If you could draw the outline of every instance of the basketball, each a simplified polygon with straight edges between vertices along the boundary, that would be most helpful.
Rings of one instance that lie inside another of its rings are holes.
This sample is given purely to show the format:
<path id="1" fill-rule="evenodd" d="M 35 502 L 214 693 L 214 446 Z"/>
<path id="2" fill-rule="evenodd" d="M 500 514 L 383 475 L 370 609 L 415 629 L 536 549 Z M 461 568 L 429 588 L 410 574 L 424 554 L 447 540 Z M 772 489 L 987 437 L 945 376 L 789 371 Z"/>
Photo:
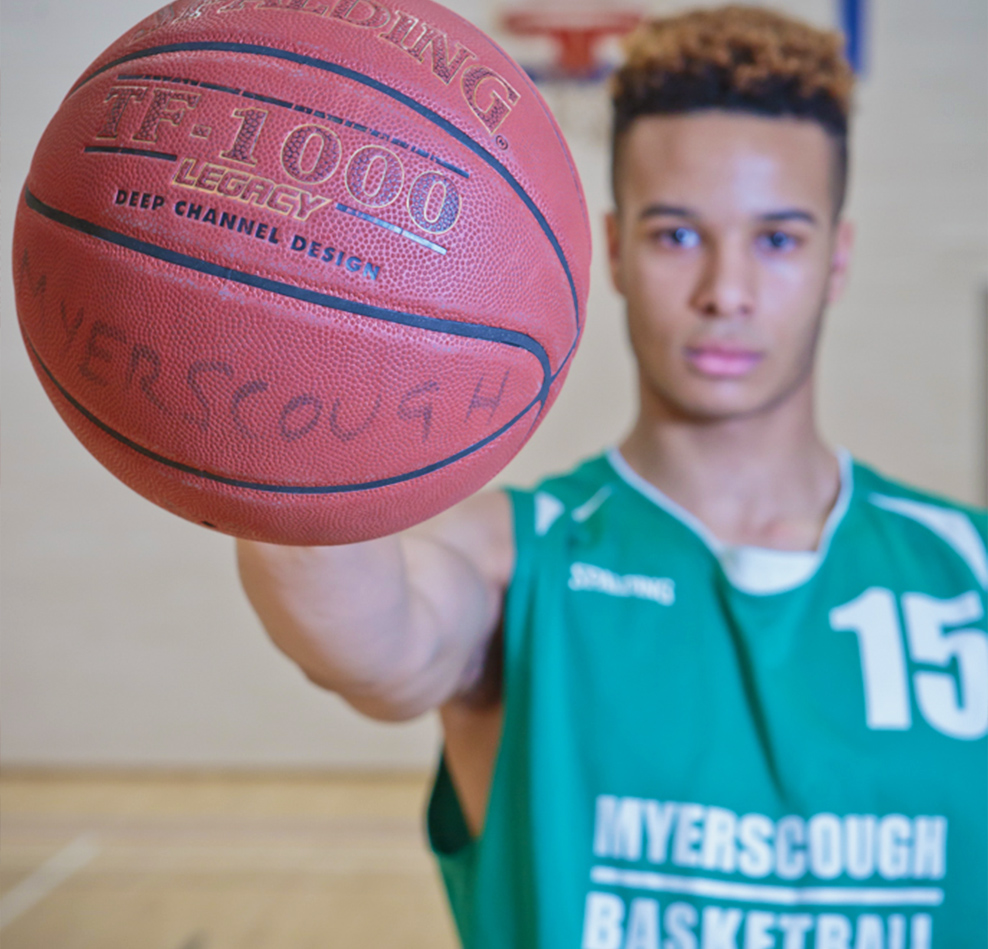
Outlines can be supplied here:
<path id="1" fill-rule="evenodd" d="M 560 391 L 581 336 L 589 283 L 590 229 L 579 179 L 559 128 L 527 75 L 475 26 L 428 0 L 406 0 L 399 7 L 373 0 L 179 0 L 146 19 L 102 54 L 70 90 L 37 148 L 17 212 L 13 260 L 19 322 L 32 363 L 54 406 L 81 442 L 113 474 L 153 503 L 194 522 L 247 539 L 302 546 L 350 543 L 394 533 L 435 515 L 485 485 L 526 443 Z"/>

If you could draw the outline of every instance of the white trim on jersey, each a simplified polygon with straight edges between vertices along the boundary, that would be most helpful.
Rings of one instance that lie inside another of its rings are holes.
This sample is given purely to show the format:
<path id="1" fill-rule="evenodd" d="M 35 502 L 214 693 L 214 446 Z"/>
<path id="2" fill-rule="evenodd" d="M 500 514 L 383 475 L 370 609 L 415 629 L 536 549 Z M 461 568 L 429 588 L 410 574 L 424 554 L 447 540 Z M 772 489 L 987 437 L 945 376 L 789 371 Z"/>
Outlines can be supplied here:
<path id="1" fill-rule="evenodd" d="M 609 485 L 605 485 L 588 501 L 585 504 L 573 511 L 572 518 L 577 523 L 584 523 L 592 517 L 610 497 L 613 493 L 613 487 Z"/>
<path id="2" fill-rule="evenodd" d="M 728 545 L 718 539 L 697 517 L 675 502 L 636 472 L 623 457 L 616 447 L 607 452 L 607 460 L 618 475 L 632 488 L 682 523 L 699 537 L 718 559 L 730 583 L 742 592 L 760 596 L 774 595 L 790 591 L 809 582 L 816 574 L 827 556 L 833 536 L 848 510 L 854 489 L 853 462 L 850 453 L 843 449 L 837 451 L 841 480 L 840 494 L 829 516 L 816 551 L 786 551 L 740 545 Z"/>
<path id="3" fill-rule="evenodd" d="M 558 498 L 543 491 L 537 492 L 534 499 L 535 507 L 535 528 L 536 536 L 541 537 L 546 536 L 551 528 L 565 512 L 565 506 Z"/>
<path id="4" fill-rule="evenodd" d="M 944 890 L 938 887 L 894 887 L 880 888 L 858 887 L 793 887 L 735 882 L 693 876 L 689 877 L 636 870 L 628 870 L 606 866 L 595 866 L 591 872 L 591 879 L 595 884 L 694 896 L 711 899 L 785 906 L 855 906 L 878 907 L 939 906 L 944 903 Z"/>
<path id="5" fill-rule="evenodd" d="M 817 572 L 823 559 L 820 553 L 813 551 L 785 551 L 746 546 L 724 546 L 720 554 L 721 567 L 733 586 L 741 591 L 755 595 L 771 595 L 792 590 L 808 582 Z"/>
<path id="6" fill-rule="evenodd" d="M 875 506 L 911 519 L 929 529 L 949 545 L 966 563 L 982 586 L 988 589 L 988 553 L 973 524 L 962 512 L 905 498 L 888 496 L 874 493 L 868 498 Z"/>

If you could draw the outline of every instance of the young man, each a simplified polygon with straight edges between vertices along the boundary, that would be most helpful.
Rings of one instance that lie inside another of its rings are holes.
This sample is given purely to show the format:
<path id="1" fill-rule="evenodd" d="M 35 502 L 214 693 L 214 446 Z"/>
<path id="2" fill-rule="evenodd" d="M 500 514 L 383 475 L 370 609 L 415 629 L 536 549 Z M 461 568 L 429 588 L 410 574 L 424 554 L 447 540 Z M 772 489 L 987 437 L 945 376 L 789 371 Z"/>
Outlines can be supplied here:
<path id="1" fill-rule="evenodd" d="M 986 946 L 986 732 L 988 728 L 988 639 L 985 629 L 986 516 L 893 483 L 824 445 L 813 418 L 814 361 L 824 312 L 844 288 L 853 230 L 843 218 L 851 78 L 835 37 L 762 10 L 729 8 L 652 22 L 637 34 L 615 83 L 614 212 L 608 222 L 612 279 L 624 297 L 640 376 L 640 416 L 621 447 L 534 491 L 480 495 L 417 531 L 350 548 L 299 550 L 240 545 L 245 588 L 276 643 L 315 681 L 374 718 L 401 721 L 440 708 L 446 749 L 429 813 L 430 830 L 465 946 L 606 949 L 969 949 Z"/>

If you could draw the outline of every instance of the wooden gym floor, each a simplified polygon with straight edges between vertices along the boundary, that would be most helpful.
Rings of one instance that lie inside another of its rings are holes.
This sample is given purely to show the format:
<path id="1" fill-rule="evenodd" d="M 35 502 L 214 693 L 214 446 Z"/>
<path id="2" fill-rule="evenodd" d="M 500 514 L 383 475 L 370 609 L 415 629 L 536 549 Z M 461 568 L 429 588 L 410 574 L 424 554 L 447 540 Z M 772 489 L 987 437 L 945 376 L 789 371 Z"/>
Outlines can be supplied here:
<path id="1" fill-rule="evenodd" d="M 280 776 L 49 774 L 6 772 L 0 775 L 0 937 L 4 949 L 319 949 L 360 947 L 398 949 L 453 949 L 457 945 L 438 876 L 424 842 L 422 817 L 428 782 L 427 776 Z"/>

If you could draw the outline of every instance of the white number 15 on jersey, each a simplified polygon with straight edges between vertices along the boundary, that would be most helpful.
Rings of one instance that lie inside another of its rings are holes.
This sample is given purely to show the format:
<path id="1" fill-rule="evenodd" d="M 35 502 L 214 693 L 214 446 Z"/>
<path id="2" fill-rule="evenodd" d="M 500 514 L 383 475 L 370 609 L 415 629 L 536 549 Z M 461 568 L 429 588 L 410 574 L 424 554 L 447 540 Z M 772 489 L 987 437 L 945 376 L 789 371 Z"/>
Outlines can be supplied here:
<path id="1" fill-rule="evenodd" d="M 980 630 L 955 628 L 981 619 L 985 613 L 979 595 L 973 591 L 951 600 L 940 600 L 918 593 L 905 594 L 901 601 L 911 662 L 945 669 L 957 660 L 957 676 L 950 671 L 915 671 L 912 677 L 918 706 L 927 723 L 947 736 L 971 741 L 988 733 L 988 636 Z M 830 611 L 830 622 L 833 630 L 855 632 L 858 637 L 864 683 L 867 727 L 878 730 L 906 730 L 913 725 L 906 657 L 896 595 L 888 589 L 871 588 L 849 604 Z"/>

